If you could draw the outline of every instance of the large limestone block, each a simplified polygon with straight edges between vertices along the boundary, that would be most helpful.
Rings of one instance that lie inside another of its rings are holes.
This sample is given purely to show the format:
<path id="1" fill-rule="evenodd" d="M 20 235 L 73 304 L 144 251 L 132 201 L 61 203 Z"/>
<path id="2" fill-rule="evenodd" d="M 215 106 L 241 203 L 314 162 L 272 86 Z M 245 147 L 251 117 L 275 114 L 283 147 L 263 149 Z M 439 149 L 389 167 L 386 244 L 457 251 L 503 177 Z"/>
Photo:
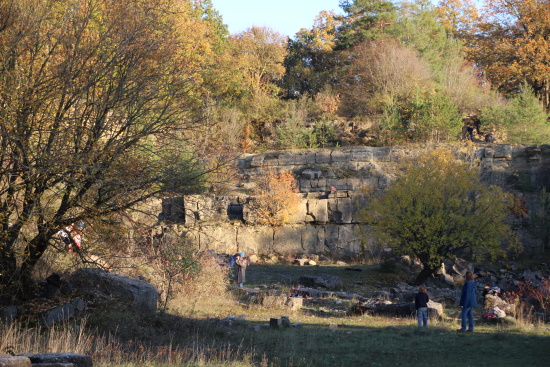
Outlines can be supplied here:
<path id="1" fill-rule="evenodd" d="M 312 162 L 309 162 L 309 152 L 294 152 L 293 157 L 293 164 L 299 166 L 304 166 L 309 164 Z"/>
<path id="2" fill-rule="evenodd" d="M 219 253 L 227 253 L 231 254 L 236 253 L 238 249 L 237 238 L 237 232 L 239 227 L 225 223 L 219 223 L 216 225 L 204 226 L 198 231 L 199 241 L 199 248 L 202 250 L 212 249 Z"/>
<path id="3" fill-rule="evenodd" d="M 357 254 L 360 249 L 360 241 L 357 233 L 358 229 L 358 225 L 327 225 L 325 228 L 325 250 L 329 252 L 331 255 L 336 257 L 341 256 L 348 256 Z"/>
<path id="4" fill-rule="evenodd" d="M 81 315 L 85 308 L 84 303 L 81 299 L 76 299 L 74 302 L 59 306 L 47 311 L 42 314 L 42 319 L 45 325 L 49 327 L 55 323 L 59 323 L 67 320 L 75 316 Z"/>
<path id="5" fill-rule="evenodd" d="M 358 234 L 358 225 L 352 224 L 350 225 L 341 225 L 338 232 L 339 238 L 339 243 L 338 245 L 340 254 L 346 256 L 351 256 L 359 253 L 361 249 L 360 244 L 360 240 Z"/>
<path id="6" fill-rule="evenodd" d="M 347 184 L 347 180 L 346 179 L 336 178 L 329 178 L 331 179 L 327 179 L 327 186 L 331 186 L 339 190 L 345 191 L 348 190 Z"/>
<path id="7" fill-rule="evenodd" d="M 392 159 L 392 148 L 379 148 L 373 152 L 373 161 L 378 162 L 390 162 Z"/>
<path id="8" fill-rule="evenodd" d="M 274 229 L 273 242 L 273 253 L 284 255 L 295 254 L 302 251 L 302 233 L 303 227 L 296 225 L 290 226 L 281 226 Z"/>
<path id="9" fill-rule="evenodd" d="M 355 150 L 357 151 L 352 151 L 351 154 L 350 161 L 367 162 L 372 162 L 374 157 L 373 152 L 369 150 Z"/>
<path id="10" fill-rule="evenodd" d="M 496 159 L 502 159 L 511 160 L 512 158 L 512 147 L 510 146 L 496 146 L 494 149 L 494 153 L 493 157 Z"/>
<path id="11" fill-rule="evenodd" d="M 77 292 L 84 295 L 90 292 L 102 294 L 107 294 L 125 302 L 136 309 L 142 311 L 155 312 L 159 294 L 156 287 L 144 281 L 125 276 L 120 275 L 100 269 L 79 269 L 64 278 L 63 292 L 68 293 Z"/>
<path id="12" fill-rule="evenodd" d="M 240 226 L 237 231 L 237 243 L 238 251 L 243 251 L 248 253 L 265 254 L 269 254 L 273 253 L 273 228 L 269 226 Z"/>
<path id="13" fill-rule="evenodd" d="M 274 167 L 279 165 L 279 153 L 277 152 L 273 153 L 269 153 L 264 155 L 263 166 L 270 167 Z"/>
<path id="14" fill-rule="evenodd" d="M 307 209 L 306 222 L 325 223 L 329 221 L 328 212 L 328 199 L 314 199 L 312 198 L 307 201 Z"/>
<path id="15" fill-rule="evenodd" d="M 297 205 L 294 209 L 291 214 L 290 221 L 290 223 L 294 223 L 299 224 L 306 222 L 307 218 L 308 208 L 308 199 L 301 197 L 298 199 L 298 203 Z"/>
<path id="16" fill-rule="evenodd" d="M 201 195 L 186 195 L 184 198 L 184 223 L 188 226 L 193 226 L 197 225 L 197 221 L 200 219 L 198 214 L 203 206 L 203 201 Z"/>
<path id="17" fill-rule="evenodd" d="M 317 226 L 308 225 L 302 226 L 301 235 L 301 249 L 303 253 L 318 253 L 319 250 L 324 248 L 325 238 L 325 231 L 323 226 Z"/>
<path id="18" fill-rule="evenodd" d="M 265 156 L 262 154 L 258 154 L 260 155 L 257 155 L 250 157 L 249 164 L 251 168 L 255 168 L 260 167 L 264 165 L 264 160 Z"/>
<path id="19" fill-rule="evenodd" d="M 330 224 L 325 226 L 325 236 L 324 251 L 321 251 L 321 253 L 327 253 L 333 256 L 337 256 L 339 247 L 338 244 L 339 243 L 338 230 L 339 225 Z"/>
<path id="20" fill-rule="evenodd" d="M 335 223 L 351 223 L 352 219 L 352 199 L 348 197 L 344 198 L 328 199 L 329 218 L 330 222 Z"/>
<path id="21" fill-rule="evenodd" d="M 296 156 L 294 153 L 290 152 L 288 153 L 281 153 L 278 158 L 278 165 L 280 166 L 284 166 L 295 165 L 296 163 Z"/>
<path id="22" fill-rule="evenodd" d="M 331 162 L 335 163 L 336 162 L 348 162 L 351 160 L 352 156 L 350 152 L 349 151 L 341 150 L 333 150 L 331 154 Z"/>
<path id="23" fill-rule="evenodd" d="M 157 198 L 152 198 L 138 205 L 138 210 L 125 212 L 127 216 L 128 214 L 132 220 L 141 224 L 145 226 L 153 226 L 157 224 L 160 219 L 158 215 L 159 209 L 162 208 L 163 203 L 163 199 Z"/>
<path id="24" fill-rule="evenodd" d="M 331 151 L 329 150 L 326 150 L 322 151 L 318 151 L 316 154 L 315 159 L 315 163 L 318 164 L 327 164 L 331 163 Z"/>
<path id="25" fill-rule="evenodd" d="M 305 178 L 303 178 L 298 181 L 299 185 L 299 191 L 305 193 L 315 191 L 317 191 L 313 188 L 318 186 L 318 180 L 316 179 L 313 180 Z"/>

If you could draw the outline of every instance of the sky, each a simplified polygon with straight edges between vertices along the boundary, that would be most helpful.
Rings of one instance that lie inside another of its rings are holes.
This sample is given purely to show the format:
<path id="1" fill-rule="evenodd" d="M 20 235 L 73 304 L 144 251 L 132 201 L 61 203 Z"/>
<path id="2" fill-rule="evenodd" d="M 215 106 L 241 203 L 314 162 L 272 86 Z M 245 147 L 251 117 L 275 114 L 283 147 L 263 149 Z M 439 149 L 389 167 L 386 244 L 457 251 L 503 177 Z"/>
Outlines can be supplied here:
<path id="1" fill-rule="evenodd" d="M 220 13 L 231 34 L 239 33 L 253 26 L 268 27 L 281 34 L 292 37 L 302 28 L 311 28 L 313 24 L 315 17 L 321 10 L 333 10 L 338 14 L 342 14 L 339 4 L 339 0 L 211 0 L 214 8 Z"/>

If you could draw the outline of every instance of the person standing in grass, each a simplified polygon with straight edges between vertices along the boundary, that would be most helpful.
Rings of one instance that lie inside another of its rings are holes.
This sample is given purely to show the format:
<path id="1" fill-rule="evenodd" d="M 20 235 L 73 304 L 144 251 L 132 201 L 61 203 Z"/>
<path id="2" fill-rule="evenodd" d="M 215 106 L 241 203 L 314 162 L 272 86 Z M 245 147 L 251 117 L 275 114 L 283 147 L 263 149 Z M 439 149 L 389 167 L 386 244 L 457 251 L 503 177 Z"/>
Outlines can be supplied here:
<path id="1" fill-rule="evenodd" d="M 461 317 L 462 319 L 461 329 L 458 329 L 459 332 L 466 332 L 464 331 L 473 332 L 474 330 L 474 319 L 473 310 L 477 305 L 477 300 L 476 296 L 477 288 L 477 282 L 474 281 L 474 274 L 470 272 L 467 272 L 465 278 L 466 276 L 466 281 L 462 289 L 460 304 L 462 307 Z"/>
<path id="2" fill-rule="evenodd" d="M 427 290 L 426 286 L 423 285 L 419 287 L 419 291 L 415 297 L 415 306 L 417 310 L 418 320 L 418 327 L 427 327 L 428 323 L 428 306 L 429 298 L 426 292 Z"/>
<path id="3" fill-rule="evenodd" d="M 240 288 L 242 288 L 244 283 L 245 283 L 246 278 L 245 277 L 246 272 L 246 268 L 248 264 L 248 260 L 245 258 L 245 254 L 246 253 L 242 252 L 241 253 L 235 256 L 235 263 L 237 266 L 237 283 Z"/>

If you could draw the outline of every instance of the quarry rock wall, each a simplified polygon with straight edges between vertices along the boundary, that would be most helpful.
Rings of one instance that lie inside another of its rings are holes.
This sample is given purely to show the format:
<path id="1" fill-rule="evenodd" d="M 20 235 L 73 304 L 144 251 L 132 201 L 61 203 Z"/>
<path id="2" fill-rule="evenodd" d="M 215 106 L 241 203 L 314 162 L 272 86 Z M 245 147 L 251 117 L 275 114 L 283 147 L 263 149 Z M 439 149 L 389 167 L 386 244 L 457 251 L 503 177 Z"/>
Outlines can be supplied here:
<path id="1" fill-rule="evenodd" d="M 368 193 L 384 190 L 396 178 L 396 174 L 406 159 L 438 147 L 417 147 L 356 147 L 269 152 L 243 156 L 236 163 L 240 179 L 237 189 L 233 195 L 191 195 L 164 199 L 159 217 L 162 223 L 193 240 L 202 249 L 211 249 L 221 253 L 234 253 L 243 251 L 260 255 L 321 254 L 336 257 L 354 256 L 375 246 L 374 239 L 362 236 L 368 240 L 362 243 L 359 234 L 361 222 L 357 211 L 365 205 Z M 484 183 L 501 186 L 506 190 L 514 190 L 525 199 L 528 206 L 536 205 L 536 194 L 543 186 L 550 187 L 550 146 L 510 146 L 502 145 L 480 146 L 467 145 L 451 148 L 458 158 L 479 168 Z M 255 189 L 260 178 L 268 172 L 273 171 L 288 170 L 293 172 L 298 184 L 298 204 L 291 217 L 285 225 L 274 227 L 259 224 L 250 204 L 253 199 L 250 195 Z"/>

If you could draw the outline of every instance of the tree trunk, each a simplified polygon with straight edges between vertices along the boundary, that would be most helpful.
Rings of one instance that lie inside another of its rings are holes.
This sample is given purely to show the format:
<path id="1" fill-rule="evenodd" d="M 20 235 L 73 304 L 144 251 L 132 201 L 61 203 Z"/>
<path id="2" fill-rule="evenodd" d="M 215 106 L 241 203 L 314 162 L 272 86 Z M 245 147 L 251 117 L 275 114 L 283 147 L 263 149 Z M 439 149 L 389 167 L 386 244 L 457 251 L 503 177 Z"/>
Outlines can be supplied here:
<path id="1" fill-rule="evenodd" d="M 426 280 L 430 278 L 431 276 L 437 269 L 431 269 L 427 267 L 424 267 L 421 272 L 417 275 L 416 279 L 413 281 L 411 285 L 416 286 L 418 286 L 424 284 Z"/>

